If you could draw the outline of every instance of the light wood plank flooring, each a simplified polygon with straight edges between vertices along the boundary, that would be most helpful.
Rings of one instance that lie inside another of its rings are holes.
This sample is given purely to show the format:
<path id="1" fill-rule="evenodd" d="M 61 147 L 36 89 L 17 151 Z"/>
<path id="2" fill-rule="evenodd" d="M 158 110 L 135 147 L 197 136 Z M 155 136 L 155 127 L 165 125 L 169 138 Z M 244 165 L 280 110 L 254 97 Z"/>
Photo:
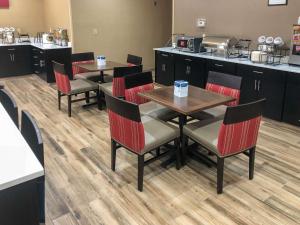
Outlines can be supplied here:
<path id="1" fill-rule="evenodd" d="M 153 164 L 146 168 L 145 172 L 144 193 L 139 193 L 136 188 L 136 166 L 137 160 L 134 155 L 122 150 L 117 153 L 117 173 L 112 172 L 110 168 L 110 140 L 107 114 L 94 108 L 86 109 L 81 108 L 80 102 L 73 105 L 73 118 L 68 118 L 65 99 L 63 100 L 62 111 L 58 111 L 56 91 L 51 86 L 34 75 L 15 78 L 2 79 L 17 101 L 20 110 L 24 108 L 33 114 L 42 130 L 45 147 L 46 193 L 46 207 L 47 225 L 65 225 L 134 224 L 138 225 L 147 224 L 170 224 L 174 225 L 199 224 L 300 224 L 300 129 L 286 124 L 265 120 L 260 131 L 256 159 L 256 170 L 253 182 L 248 180 L 248 164 L 246 156 L 237 156 L 225 161 L 224 195 L 216 195 L 216 169 L 207 167 L 191 160 L 188 165 L 179 171 L 172 167 L 165 169 L 161 167 L 159 162 Z"/>

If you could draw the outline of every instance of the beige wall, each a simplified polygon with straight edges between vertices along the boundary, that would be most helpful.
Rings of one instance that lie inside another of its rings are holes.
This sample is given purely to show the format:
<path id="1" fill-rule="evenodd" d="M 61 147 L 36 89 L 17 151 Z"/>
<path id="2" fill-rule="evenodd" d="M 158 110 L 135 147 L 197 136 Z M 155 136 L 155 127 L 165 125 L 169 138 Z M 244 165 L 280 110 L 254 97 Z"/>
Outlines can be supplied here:
<path id="1" fill-rule="evenodd" d="M 157 5 L 155 8 L 153 0 L 76 0 L 72 0 L 72 12 L 74 49 L 76 52 L 89 51 L 93 51 L 97 54 L 103 54 L 107 56 L 108 60 L 115 60 L 120 62 L 124 62 L 128 53 L 136 54 L 142 56 L 144 61 L 144 65 L 149 66 L 153 66 L 154 62 L 154 55 L 153 48 L 163 46 L 171 36 L 172 23 L 172 0 L 157 0 Z M 94 29 L 98 29 L 98 34 L 93 34 Z"/>
<path id="2" fill-rule="evenodd" d="M 34 36 L 38 32 L 44 30 L 43 4 L 43 0 L 10 0 L 10 9 L 0 9 L 0 27 L 8 26 L 12 26 L 16 28 L 21 28 L 21 33 L 28 33 Z"/>
<path id="3" fill-rule="evenodd" d="M 202 30 L 196 27 L 196 18 L 207 18 L 207 26 L 204 30 L 205 33 L 209 35 L 232 35 L 237 37 L 248 38 L 256 41 L 260 35 L 282 36 L 285 40 L 290 41 L 292 29 L 292 25 L 297 22 L 297 20 L 300 15 L 300 0 L 288 0 L 288 6 L 277 6 L 267 7 L 267 0 L 174 0 L 174 33 L 182 33 L 196 35 L 202 34 Z"/>
<path id="4" fill-rule="evenodd" d="M 44 9 L 45 27 L 45 31 L 49 31 L 50 29 L 59 28 L 64 28 L 68 29 L 69 36 L 71 36 L 72 31 L 71 28 L 71 18 L 70 1 L 72 0 L 43 0 L 44 4 Z"/>

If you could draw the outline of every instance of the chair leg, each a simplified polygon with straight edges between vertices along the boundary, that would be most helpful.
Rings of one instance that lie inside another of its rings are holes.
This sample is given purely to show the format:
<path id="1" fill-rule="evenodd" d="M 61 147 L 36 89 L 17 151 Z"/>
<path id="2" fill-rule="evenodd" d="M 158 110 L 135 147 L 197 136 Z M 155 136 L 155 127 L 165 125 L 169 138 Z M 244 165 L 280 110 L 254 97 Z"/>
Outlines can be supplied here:
<path id="1" fill-rule="evenodd" d="M 71 107 L 72 101 L 71 103 L 72 99 L 72 96 L 70 95 L 68 95 L 68 116 L 71 117 Z"/>
<path id="2" fill-rule="evenodd" d="M 89 104 L 90 102 L 90 93 L 89 92 L 85 92 L 86 103 Z"/>
<path id="3" fill-rule="evenodd" d="M 58 109 L 61 110 L 61 93 L 62 92 L 58 91 Z"/>
<path id="4" fill-rule="evenodd" d="M 156 157 L 160 156 L 160 148 L 157 148 L 156 151 Z"/>
<path id="5" fill-rule="evenodd" d="M 181 155 L 180 150 L 180 140 L 178 137 L 175 141 L 176 151 L 176 168 L 178 171 L 181 167 L 181 157 L 180 153 Z"/>
<path id="6" fill-rule="evenodd" d="M 144 168 L 144 155 L 138 155 L 138 189 L 141 193 L 143 190 L 143 184 Z"/>
<path id="7" fill-rule="evenodd" d="M 102 107 L 101 98 L 101 94 L 100 90 L 98 90 L 96 91 L 97 101 L 97 105 L 99 110 L 100 110 L 104 109 Z"/>
<path id="8" fill-rule="evenodd" d="M 255 159 L 255 147 L 251 149 L 250 148 L 249 155 L 249 179 L 252 180 L 254 176 Z"/>
<path id="9" fill-rule="evenodd" d="M 219 158 L 218 156 L 217 163 L 217 192 L 218 194 L 222 194 L 223 190 L 223 183 L 224 167 L 224 158 Z"/>
<path id="10" fill-rule="evenodd" d="M 114 172 L 115 171 L 116 161 L 116 150 L 117 150 L 116 146 L 116 142 L 112 139 L 111 140 L 111 168 Z"/>

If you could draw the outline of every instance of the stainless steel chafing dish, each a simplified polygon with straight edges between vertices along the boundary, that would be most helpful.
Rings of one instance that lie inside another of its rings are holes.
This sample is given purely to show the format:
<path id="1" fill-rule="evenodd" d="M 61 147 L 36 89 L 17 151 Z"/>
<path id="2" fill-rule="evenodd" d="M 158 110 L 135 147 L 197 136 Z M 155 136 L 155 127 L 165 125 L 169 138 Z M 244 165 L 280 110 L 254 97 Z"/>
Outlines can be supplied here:
<path id="1" fill-rule="evenodd" d="M 228 57 L 229 51 L 232 47 L 236 45 L 238 41 L 236 38 L 232 37 L 228 37 L 224 36 L 225 37 L 219 36 L 208 36 L 203 38 L 202 46 L 207 50 L 207 53 L 210 53 L 214 55 L 224 57 Z"/>

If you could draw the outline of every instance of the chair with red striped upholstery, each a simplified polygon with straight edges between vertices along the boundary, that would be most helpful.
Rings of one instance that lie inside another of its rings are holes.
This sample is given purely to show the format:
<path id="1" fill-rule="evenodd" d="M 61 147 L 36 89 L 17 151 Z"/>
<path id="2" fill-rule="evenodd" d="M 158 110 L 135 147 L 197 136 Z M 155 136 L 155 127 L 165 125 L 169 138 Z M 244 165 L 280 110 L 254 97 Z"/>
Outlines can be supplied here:
<path id="1" fill-rule="evenodd" d="M 142 64 L 138 66 L 135 66 L 119 67 L 114 68 L 113 77 L 113 81 L 109 83 L 104 83 L 99 85 L 102 92 L 112 95 L 119 98 L 124 98 L 125 96 L 125 83 L 124 77 L 128 75 L 142 72 L 143 68 Z"/>
<path id="2" fill-rule="evenodd" d="M 210 71 L 208 77 L 207 83 L 206 86 L 206 90 L 210 91 L 235 98 L 235 101 L 230 102 L 225 105 L 218 106 L 210 109 L 205 110 L 201 112 L 191 115 L 192 118 L 202 120 L 207 118 L 216 117 L 223 117 L 225 114 L 227 106 L 235 106 L 239 104 L 240 96 L 240 91 L 241 87 L 242 79 L 241 77 L 231 75 L 217 72 Z"/>
<path id="3" fill-rule="evenodd" d="M 265 103 L 265 99 L 237 106 L 229 106 L 226 111 L 225 116 L 223 120 L 218 120 L 216 117 L 209 120 L 204 120 L 189 124 L 184 127 L 184 143 L 187 143 L 188 139 L 190 139 L 199 144 L 213 154 L 217 156 L 217 193 L 221 194 L 223 190 L 223 184 L 224 162 L 225 158 L 239 154 L 244 153 L 249 156 L 249 179 L 252 180 L 254 173 L 255 149 L 263 110 Z M 185 146 L 184 148 L 184 156 L 185 154 Z"/>
<path id="4" fill-rule="evenodd" d="M 4 89 L 0 89 L 0 102 L 3 106 L 13 121 L 17 127 L 19 127 L 19 123 L 18 108 L 16 101 L 14 99 L 8 91 Z"/>
<path id="5" fill-rule="evenodd" d="M 96 71 L 97 72 L 86 70 L 76 65 L 81 64 L 85 64 L 94 63 L 95 59 L 94 54 L 93 52 L 86 52 L 84 53 L 76 53 L 72 54 L 72 67 L 73 75 L 74 79 L 86 79 L 91 80 L 95 82 L 99 82 L 101 78 L 100 76 L 100 72 Z"/>
<path id="6" fill-rule="evenodd" d="M 101 109 L 99 88 L 97 83 L 87 80 L 79 79 L 70 81 L 69 78 L 68 74 L 66 72 L 64 65 L 57 62 L 53 61 L 53 66 L 56 82 L 58 94 L 58 108 L 60 111 L 61 107 L 61 97 L 63 96 L 67 96 L 68 98 L 68 114 L 70 118 L 71 116 L 71 104 L 75 102 L 83 101 L 85 100 L 88 104 L 90 100 L 92 98 L 97 98 L 98 108 Z M 72 100 L 72 96 L 77 95 L 79 94 L 85 94 L 85 98 L 78 98 L 74 100 Z M 91 97 L 89 92 L 95 92 L 96 96 Z"/>
<path id="7" fill-rule="evenodd" d="M 138 95 L 140 92 L 154 90 L 154 85 L 153 81 L 152 72 L 145 72 L 137 74 L 129 75 L 125 77 L 125 99 L 128 101 L 139 105 L 140 110 L 143 115 L 147 115 L 151 117 L 165 121 L 171 120 L 179 116 L 179 114 L 172 110 L 157 103 L 148 100 Z"/>
<path id="8" fill-rule="evenodd" d="M 127 59 L 128 66 L 133 66 L 142 65 L 142 57 L 134 55 L 128 54 Z"/>
<path id="9" fill-rule="evenodd" d="M 137 155 L 138 157 L 138 190 L 143 191 L 143 182 L 144 166 L 160 158 L 169 152 L 159 154 L 146 161 L 145 160 L 145 155 L 157 150 L 159 147 L 174 141 L 177 147 L 176 150 L 176 166 L 178 170 L 180 166 L 179 137 L 179 130 L 169 124 L 152 118 L 147 116 L 143 116 L 141 117 L 138 105 L 120 99 L 106 94 L 105 96 L 110 125 L 111 139 L 111 167 L 113 171 L 115 171 L 116 159 L 116 150 L 122 147 Z"/>

